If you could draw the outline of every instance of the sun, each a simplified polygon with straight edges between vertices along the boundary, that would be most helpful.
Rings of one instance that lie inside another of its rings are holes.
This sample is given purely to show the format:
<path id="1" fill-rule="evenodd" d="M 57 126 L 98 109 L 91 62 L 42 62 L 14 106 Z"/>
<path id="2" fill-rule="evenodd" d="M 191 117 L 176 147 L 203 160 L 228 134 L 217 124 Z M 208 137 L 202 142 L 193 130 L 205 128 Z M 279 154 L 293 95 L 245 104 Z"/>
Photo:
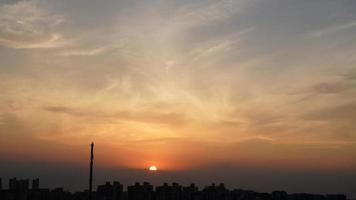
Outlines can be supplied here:
<path id="1" fill-rule="evenodd" d="M 149 169 L 149 171 L 157 171 L 158 170 L 156 166 L 150 166 Z"/>

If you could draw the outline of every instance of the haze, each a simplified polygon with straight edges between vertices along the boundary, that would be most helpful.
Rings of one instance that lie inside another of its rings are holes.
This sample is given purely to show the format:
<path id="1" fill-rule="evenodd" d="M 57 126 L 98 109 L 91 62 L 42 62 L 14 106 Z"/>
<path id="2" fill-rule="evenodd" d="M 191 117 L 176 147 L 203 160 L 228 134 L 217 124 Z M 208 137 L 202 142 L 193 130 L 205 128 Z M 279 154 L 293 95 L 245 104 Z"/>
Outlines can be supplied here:
<path id="1" fill-rule="evenodd" d="M 26 0 L 20 1 L 0 0 L 0 163 L 7 163 L 0 170 L 0 176 L 7 177 L 15 175 L 27 177 L 41 176 L 49 186 L 67 182 L 62 177 L 70 178 L 77 171 L 84 183 L 67 183 L 70 188 L 85 187 L 86 176 L 90 141 L 96 142 L 95 160 L 97 181 L 113 177 L 128 183 L 147 179 L 158 182 L 178 180 L 208 184 L 212 181 L 226 182 L 232 186 L 261 190 L 282 189 L 303 192 L 339 192 L 355 196 L 356 176 L 356 1 L 352 0 L 171 0 L 108 0 L 104 1 L 86 0 Z M 161 172 L 150 178 L 144 170 L 154 164 Z"/>

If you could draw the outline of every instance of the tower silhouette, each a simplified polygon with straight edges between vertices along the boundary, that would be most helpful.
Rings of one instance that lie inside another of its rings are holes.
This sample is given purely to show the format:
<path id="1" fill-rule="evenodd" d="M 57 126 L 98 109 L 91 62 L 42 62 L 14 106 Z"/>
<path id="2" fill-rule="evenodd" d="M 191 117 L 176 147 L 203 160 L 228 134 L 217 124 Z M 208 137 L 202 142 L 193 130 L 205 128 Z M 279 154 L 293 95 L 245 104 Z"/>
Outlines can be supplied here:
<path id="1" fill-rule="evenodd" d="M 94 148 L 94 144 L 92 141 L 91 145 L 91 149 L 90 164 L 90 168 L 89 183 L 89 200 L 92 200 L 92 187 L 93 171 L 93 167 L 94 151 L 93 153 Z"/>

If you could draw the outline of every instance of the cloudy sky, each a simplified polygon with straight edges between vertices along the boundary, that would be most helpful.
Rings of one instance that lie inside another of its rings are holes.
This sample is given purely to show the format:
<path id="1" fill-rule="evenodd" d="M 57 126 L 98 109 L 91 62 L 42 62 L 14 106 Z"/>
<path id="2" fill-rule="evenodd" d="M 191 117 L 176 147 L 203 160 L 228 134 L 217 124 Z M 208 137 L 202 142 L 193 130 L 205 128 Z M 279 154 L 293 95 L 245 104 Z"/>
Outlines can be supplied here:
<path id="1" fill-rule="evenodd" d="M 79 169 L 87 163 L 89 142 L 96 141 L 96 164 L 103 174 L 117 175 L 129 183 L 142 178 L 141 171 L 153 164 L 167 174 L 153 178 L 158 181 L 175 177 L 203 183 L 213 180 L 220 180 L 251 189 L 286 189 L 290 191 L 339 192 L 351 194 L 356 183 L 356 0 L 145 0 L 74 0 L 0 0 L 0 161 L 8 164 L 0 173 L 4 177 L 18 174 L 32 178 L 32 171 L 47 165 L 46 171 L 62 170 L 62 175 Z M 244 170 L 252 175 L 244 178 L 235 174 Z M 98 179 L 105 177 L 97 173 Z M 294 178 L 300 182 L 293 184 Z M 58 183 L 52 180 L 48 184 Z"/>

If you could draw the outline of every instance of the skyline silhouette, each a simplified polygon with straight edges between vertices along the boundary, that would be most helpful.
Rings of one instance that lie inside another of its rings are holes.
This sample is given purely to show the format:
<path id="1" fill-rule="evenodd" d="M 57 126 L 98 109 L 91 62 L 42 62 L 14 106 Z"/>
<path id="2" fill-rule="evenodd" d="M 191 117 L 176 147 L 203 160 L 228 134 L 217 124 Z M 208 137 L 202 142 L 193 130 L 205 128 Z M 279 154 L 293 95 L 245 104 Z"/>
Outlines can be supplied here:
<path id="1" fill-rule="evenodd" d="M 347 200 L 346 196 L 342 194 L 314 194 L 302 193 L 288 194 L 287 192 L 280 190 L 269 193 L 263 192 L 258 192 L 250 190 L 236 189 L 228 190 L 223 183 L 216 185 L 214 183 L 201 189 L 194 184 L 193 183 L 188 186 L 182 186 L 175 182 L 170 185 L 167 182 L 155 187 L 148 182 L 143 182 L 141 185 L 138 181 L 133 185 L 128 185 L 125 191 L 123 185 L 119 181 L 107 182 L 102 185 L 98 185 L 96 191 L 91 193 L 91 189 L 82 191 L 70 192 L 60 187 L 51 189 L 40 187 L 39 177 L 32 180 L 32 185 L 30 188 L 29 179 L 19 179 L 13 178 L 9 180 L 9 185 L 7 189 L 0 187 L 0 200 L 84 200 L 88 199 L 99 200 L 312 200 Z M 1 187 L 1 177 L 0 179 L 0 185 Z"/>

